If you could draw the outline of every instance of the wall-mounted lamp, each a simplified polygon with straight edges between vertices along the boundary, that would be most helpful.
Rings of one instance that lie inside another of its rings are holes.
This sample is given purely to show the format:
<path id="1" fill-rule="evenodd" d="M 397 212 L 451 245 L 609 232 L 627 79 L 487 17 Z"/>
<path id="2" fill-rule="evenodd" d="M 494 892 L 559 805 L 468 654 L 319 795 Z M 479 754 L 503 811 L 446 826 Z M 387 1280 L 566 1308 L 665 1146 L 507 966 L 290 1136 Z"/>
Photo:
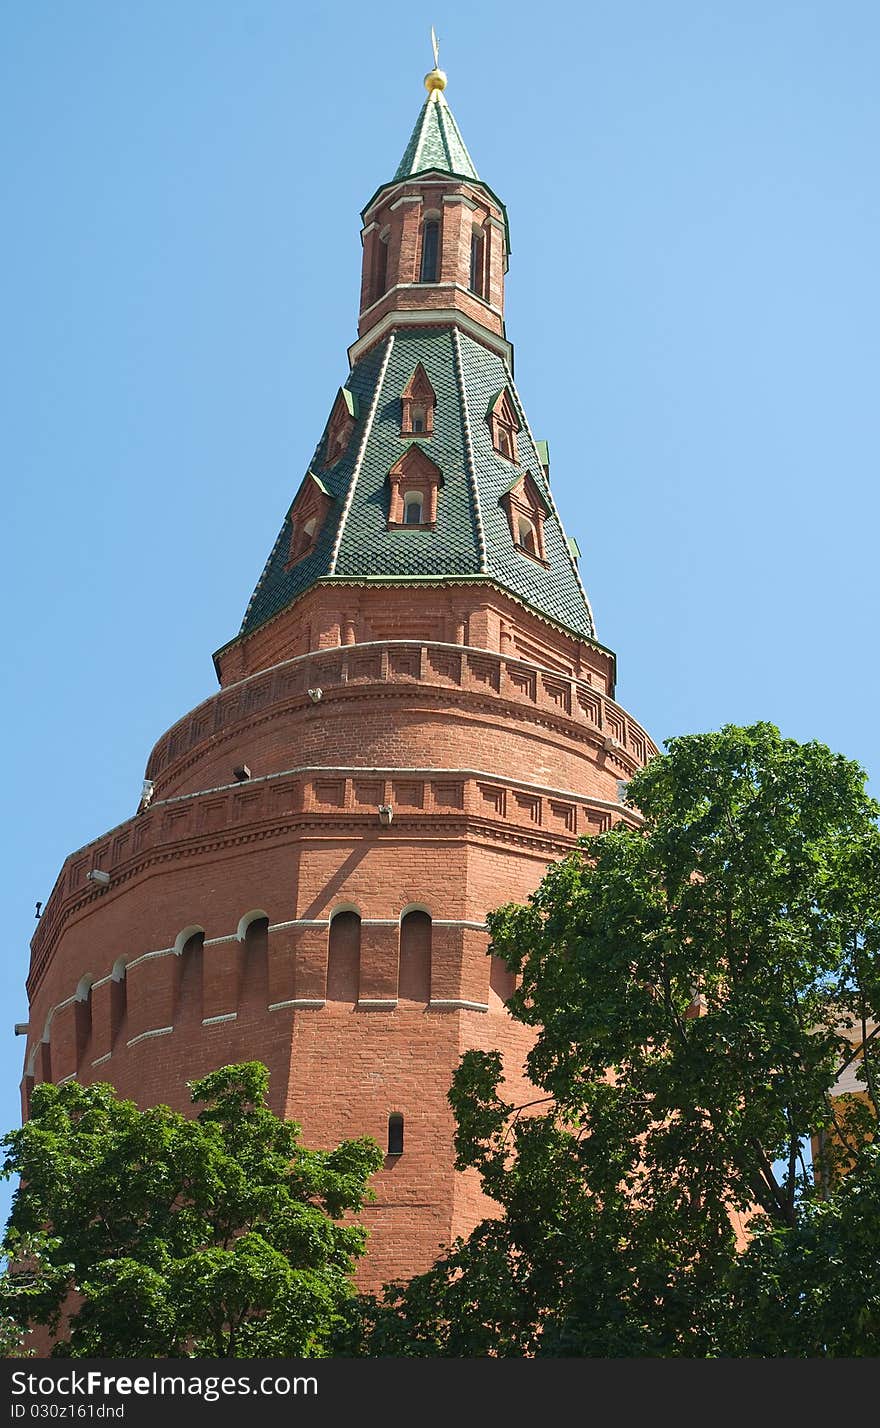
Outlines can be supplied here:
<path id="1" fill-rule="evenodd" d="M 244 782 L 250 780 L 251 776 L 251 770 L 245 763 L 234 768 L 233 773 L 236 780 L 240 782 Z"/>
<path id="2" fill-rule="evenodd" d="M 14 1024 L 14 1035 L 28 1035 L 29 1023 L 18 1022 Z"/>
<path id="3" fill-rule="evenodd" d="M 108 886 L 111 880 L 109 872 L 98 869 L 90 869 L 86 875 L 88 881 L 104 886 Z"/>
<path id="4" fill-rule="evenodd" d="M 314 704 L 320 702 L 323 696 L 323 690 L 320 688 L 311 688 L 307 691 L 309 697 Z"/>
<path id="5" fill-rule="evenodd" d="M 149 806 L 154 795 L 154 782 L 148 778 L 144 778 L 138 808 L 138 813 L 145 811 Z"/>
<path id="6" fill-rule="evenodd" d="M 380 825 L 387 826 L 391 824 L 393 817 L 393 806 L 389 804 L 379 805 L 378 812 Z"/>

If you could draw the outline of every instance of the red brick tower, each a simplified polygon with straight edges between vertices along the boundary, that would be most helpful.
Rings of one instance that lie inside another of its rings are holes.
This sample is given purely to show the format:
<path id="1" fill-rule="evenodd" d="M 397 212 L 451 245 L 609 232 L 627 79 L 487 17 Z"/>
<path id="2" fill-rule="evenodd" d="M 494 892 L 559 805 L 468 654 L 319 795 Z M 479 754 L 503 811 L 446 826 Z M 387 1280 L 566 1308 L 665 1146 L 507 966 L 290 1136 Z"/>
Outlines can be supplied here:
<path id="1" fill-rule="evenodd" d="M 527 1035 L 504 1011 L 508 974 L 486 956 L 486 910 L 532 891 L 549 861 L 620 816 L 619 786 L 654 750 L 644 731 L 614 702 L 614 656 L 597 641 L 573 542 L 566 540 L 551 492 L 547 444 L 534 441 L 516 388 L 502 311 L 509 231 L 504 205 L 478 176 L 444 97 L 445 76 L 436 69 L 425 79 L 428 95 L 401 164 L 364 209 L 361 313 L 349 370 L 235 638 L 214 656 L 220 688 L 162 736 L 150 756 L 139 812 L 66 859 L 32 942 L 24 1100 L 36 1079 L 102 1079 L 143 1103 L 189 1104 L 185 1081 L 231 1060 L 258 1058 L 269 1064 L 274 1107 L 302 1123 L 307 1144 L 329 1146 L 345 1135 L 372 1134 L 389 1150 L 368 1218 L 373 1237 L 363 1279 L 370 1286 L 424 1267 L 483 1211 L 475 1182 L 453 1171 L 452 1121 L 446 1098 L 453 1068 L 468 1047 L 501 1048 L 515 1082 L 527 1047 Z"/>

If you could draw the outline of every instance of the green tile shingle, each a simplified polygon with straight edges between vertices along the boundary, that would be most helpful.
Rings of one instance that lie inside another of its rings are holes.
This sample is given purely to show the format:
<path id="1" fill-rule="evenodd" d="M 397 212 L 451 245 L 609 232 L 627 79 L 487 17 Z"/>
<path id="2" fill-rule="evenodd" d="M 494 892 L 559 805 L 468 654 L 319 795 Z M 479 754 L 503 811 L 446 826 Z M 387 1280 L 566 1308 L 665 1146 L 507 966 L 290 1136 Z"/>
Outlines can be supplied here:
<path id="1" fill-rule="evenodd" d="M 290 541 L 290 523 L 287 517 L 245 615 L 240 633 L 249 633 L 319 580 L 489 578 L 553 621 L 581 635 L 594 635 L 589 608 L 560 522 L 510 374 L 501 356 L 460 332 L 461 386 L 457 366 L 453 328 L 407 328 L 387 336 L 353 367 L 345 387 L 355 396 L 359 416 L 343 459 L 329 469 L 322 466 L 324 435 L 310 465 L 332 498 L 332 505 L 313 552 L 290 570 L 285 570 Z M 389 471 L 413 439 L 400 435 L 401 395 L 418 361 L 423 364 L 437 397 L 433 434 L 418 441 L 442 472 L 435 530 L 388 529 Z M 528 470 L 549 506 L 543 530 L 547 568 L 515 548 L 501 498 Z M 495 453 L 485 415 L 492 396 L 507 386 L 524 424 L 519 436 L 519 462 L 514 465 Z M 473 488 L 475 483 L 485 538 L 485 560 L 481 551 Z M 471 440 L 469 454 L 460 387 L 464 388 Z"/>

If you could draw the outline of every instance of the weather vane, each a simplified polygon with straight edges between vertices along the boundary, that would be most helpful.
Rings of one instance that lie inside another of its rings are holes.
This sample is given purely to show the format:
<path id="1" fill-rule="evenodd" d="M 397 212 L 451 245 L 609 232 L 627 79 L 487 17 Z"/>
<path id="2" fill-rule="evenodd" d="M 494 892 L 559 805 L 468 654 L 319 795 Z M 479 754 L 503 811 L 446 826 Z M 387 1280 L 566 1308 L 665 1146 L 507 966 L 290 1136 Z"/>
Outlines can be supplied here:
<path id="1" fill-rule="evenodd" d="M 439 40 L 432 25 L 431 30 L 431 39 L 434 61 L 434 68 L 425 77 L 425 86 L 429 93 L 429 97 L 435 100 L 439 99 L 448 82 L 445 74 L 439 67 Z"/>

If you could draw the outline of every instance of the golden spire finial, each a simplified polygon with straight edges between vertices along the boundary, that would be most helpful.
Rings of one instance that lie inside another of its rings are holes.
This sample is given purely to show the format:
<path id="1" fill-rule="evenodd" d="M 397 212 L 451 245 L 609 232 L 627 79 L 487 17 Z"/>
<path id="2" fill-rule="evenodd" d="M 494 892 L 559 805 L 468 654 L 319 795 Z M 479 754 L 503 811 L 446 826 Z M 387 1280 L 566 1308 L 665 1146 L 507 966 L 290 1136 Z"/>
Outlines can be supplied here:
<path id="1" fill-rule="evenodd" d="M 447 76 L 439 67 L 439 40 L 432 25 L 431 30 L 431 40 L 434 59 L 434 68 L 425 76 L 424 83 L 431 96 L 442 93 L 447 84 Z"/>

